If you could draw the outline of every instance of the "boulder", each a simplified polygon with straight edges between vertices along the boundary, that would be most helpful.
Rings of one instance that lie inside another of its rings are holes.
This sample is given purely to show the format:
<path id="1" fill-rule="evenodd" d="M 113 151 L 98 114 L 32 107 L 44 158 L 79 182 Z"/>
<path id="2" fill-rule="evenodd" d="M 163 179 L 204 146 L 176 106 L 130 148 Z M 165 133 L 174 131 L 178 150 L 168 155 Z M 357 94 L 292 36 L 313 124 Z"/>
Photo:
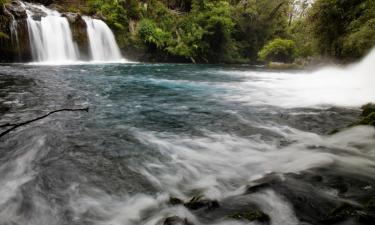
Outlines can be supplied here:
<path id="1" fill-rule="evenodd" d="M 71 23 L 78 23 L 76 22 L 80 23 L 81 21 L 79 20 L 82 20 L 84 22 L 82 19 L 80 14 L 78 13 L 68 12 L 64 12 L 66 13 L 62 13 L 61 16 L 67 18 L 70 24 Z"/>
<path id="2" fill-rule="evenodd" d="M 19 1 L 13 1 L 10 3 L 8 3 L 4 5 L 5 9 L 14 16 L 15 19 L 20 19 L 27 18 L 26 10 L 25 9 L 21 4 Z"/>

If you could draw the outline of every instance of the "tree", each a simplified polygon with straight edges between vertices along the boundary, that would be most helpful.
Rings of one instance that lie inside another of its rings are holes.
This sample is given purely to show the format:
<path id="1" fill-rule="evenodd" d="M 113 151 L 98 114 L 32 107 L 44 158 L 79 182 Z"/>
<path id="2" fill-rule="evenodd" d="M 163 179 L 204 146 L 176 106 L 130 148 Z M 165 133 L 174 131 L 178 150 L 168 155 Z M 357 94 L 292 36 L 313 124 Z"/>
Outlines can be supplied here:
<path id="1" fill-rule="evenodd" d="M 293 62 L 296 56 L 297 50 L 295 42 L 291 40 L 289 40 L 277 38 L 267 43 L 262 49 L 259 53 L 259 59 L 263 61 L 275 61 L 288 63 Z"/>

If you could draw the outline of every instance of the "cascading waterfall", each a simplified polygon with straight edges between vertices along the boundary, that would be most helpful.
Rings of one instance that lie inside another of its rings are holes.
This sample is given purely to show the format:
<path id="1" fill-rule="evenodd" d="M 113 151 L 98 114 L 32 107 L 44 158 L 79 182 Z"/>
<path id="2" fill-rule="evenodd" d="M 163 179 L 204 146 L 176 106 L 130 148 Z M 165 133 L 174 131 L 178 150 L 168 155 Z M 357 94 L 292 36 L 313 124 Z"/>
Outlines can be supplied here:
<path id="1" fill-rule="evenodd" d="M 85 16 L 83 18 L 86 23 L 87 27 L 87 31 L 89 40 L 91 56 L 94 61 L 118 61 L 122 59 L 120 51 L 113 34 L 109 28 L 103 21 Z"/>
<path id="2" fill-rule="evenodd" d="M 74 41 L 72 32 L 67 18 L 63 17 L 60 13 L 55 10 L 49 9 L 43 6 L 30 3 L 21 3 L 27 14 L 27 24 L 28 28 L 30 45 L 33 59 L 36 62 L 57 64 L 64 63 L 71 63 L 79 61 L 83 61 L 83 57 L 81 57 L 77 43 Z M 87 26 L 87 32 L 91 56 L 90 60 L 97 62 L 124 62 L 114 36 L 111 30 L 103 21 L 85 16 L 83 18 Z"/>
<path id="3" fill-rule="evenodd" d="M 27 21 L 29 32 L 30 43 L 32 50 L 33 57 L 36 61 L 41 62 L 65 62 L 74 61 L 78 60 L 78 51 L 73 41 L 72 34 L 70 29 L 68 20 L 60 15 L 61 14 L 56 11 L 45 8 L 47 7 L 32 5 L 47 15 L 45 17 L 41 17 L 41 21 L 33 20 L 33 14 L 34 14 L 31 10 L 27 10 Z"/>

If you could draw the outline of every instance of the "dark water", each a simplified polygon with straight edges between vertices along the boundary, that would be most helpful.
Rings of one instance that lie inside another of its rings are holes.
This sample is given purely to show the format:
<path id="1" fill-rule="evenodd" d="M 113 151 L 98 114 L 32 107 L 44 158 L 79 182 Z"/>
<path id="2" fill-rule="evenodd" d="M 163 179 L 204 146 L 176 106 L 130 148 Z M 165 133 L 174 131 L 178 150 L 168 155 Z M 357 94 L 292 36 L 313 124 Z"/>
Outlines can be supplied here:
<path id="1" fill-rule="evenodd" d="M 73 224 L 127 225 L 132 224 L 162 225 L 167 217 L 178 216 L 196 224 L 247 224 L 252 222 L 232 219 L 227 215 L 257 208 L 269 215 L 271 224 L 372 224 L 348 217 L 332 222 L 322 222 L 329 212 L 346 202 L 360 207 L 374 195 L 375 175 L 375 130 L 369 127 L 358 127 L 347 129 L 334 135 L 328 135 L 334 128 L 343 128 L 357 120 L 360 112 L 358 106 L 368 100 L 367 89 L 350 80 L 338 88 L 336 80 L 328 79 L 327 84 L 320 86 L 320 82 L 303 72 L 269 72 L 254 68 L 192 65 L 125 64 L 121 65 L 94 65 L 48 66 L 17 65 L 0 67 L 0 124 L 28 120 L 56 109 L 90 107 L 90 112 L 62 112 L 18 129 L 0 139 L 0 224 L 60 225 Z M 218 200 L 220 207 L 213 209 L 190 209 L 181 205 L 168 204 L 169 197 L 177 197 L 185 201 L 197 195 L 207 199 Z M 251 189 L 254 184 L 264 184 L 261 188 Z"/>

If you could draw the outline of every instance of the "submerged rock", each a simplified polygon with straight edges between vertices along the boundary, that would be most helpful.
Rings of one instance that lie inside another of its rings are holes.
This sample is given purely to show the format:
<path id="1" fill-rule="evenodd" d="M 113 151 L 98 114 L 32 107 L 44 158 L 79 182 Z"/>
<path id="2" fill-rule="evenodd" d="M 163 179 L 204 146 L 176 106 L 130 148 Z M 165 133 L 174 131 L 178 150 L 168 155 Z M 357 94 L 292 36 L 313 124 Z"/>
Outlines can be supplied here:
<path id="1" fill-rule="evenodd" d="M 169 204 L 174 205 L 182 205 L 184 203 L 183 200 L 180 199 L 175 197 L 170 197 L 169 200 Z"/>
<path id="2" fill-rule="evenodd" d="M 185 207 L 192 210 L 195 210 L 203 208 L 207 210 L 213 209 L 218 207 L 220 206 L 218 201 L 217 200 L 213 200 L 205 199 L 204 198 L 200 196 L 195 196 L 197 197 L 194 197 L 188 202 L 184 204 Z"/>
<path id="3" fill-rule="evenodd" d="M 177 216 L 171 216 L 173 217 L 169 217 L 165 219 L 163 225 L 194 225 L 190 222 L 185 218 L 181 218 Z"/>
<path id="4" fill-rule="evenodd" d="M 259 210 L 251 210 L 253 211 L 241 212 L 232 214 L 227 217 L 238 220 L 246 220 L 252 222 L 252 221 L 256 221 L 260 222 L 265 223 L 270 221 L 270 217 L 266 214 Z"/>

